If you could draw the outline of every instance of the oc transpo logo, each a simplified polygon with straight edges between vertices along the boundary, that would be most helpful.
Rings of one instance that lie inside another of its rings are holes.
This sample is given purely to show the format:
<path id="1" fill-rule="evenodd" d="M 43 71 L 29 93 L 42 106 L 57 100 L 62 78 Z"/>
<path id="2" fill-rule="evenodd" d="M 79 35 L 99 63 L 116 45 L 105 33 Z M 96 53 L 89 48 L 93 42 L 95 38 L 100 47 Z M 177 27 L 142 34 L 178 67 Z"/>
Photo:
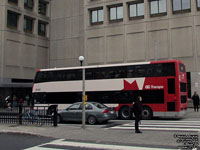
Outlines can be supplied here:
<path id="1" fill-rule="evenodd" d="M 145 85 L 145 89 L 163 89 L 165 87 L 161 85 L 162 86 L 149 85 Z"/>

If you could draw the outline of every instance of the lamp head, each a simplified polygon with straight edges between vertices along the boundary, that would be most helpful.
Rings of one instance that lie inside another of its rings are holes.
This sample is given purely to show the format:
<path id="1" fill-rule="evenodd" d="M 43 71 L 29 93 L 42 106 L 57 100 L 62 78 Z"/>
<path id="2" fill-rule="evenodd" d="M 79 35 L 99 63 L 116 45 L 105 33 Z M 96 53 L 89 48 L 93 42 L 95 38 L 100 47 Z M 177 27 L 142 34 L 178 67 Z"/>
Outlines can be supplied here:
<path id="1" fill-rule="evenodd" d="M 82 62 L 84 61 L 84 56 L 79 56 L 79 61 Z"/>

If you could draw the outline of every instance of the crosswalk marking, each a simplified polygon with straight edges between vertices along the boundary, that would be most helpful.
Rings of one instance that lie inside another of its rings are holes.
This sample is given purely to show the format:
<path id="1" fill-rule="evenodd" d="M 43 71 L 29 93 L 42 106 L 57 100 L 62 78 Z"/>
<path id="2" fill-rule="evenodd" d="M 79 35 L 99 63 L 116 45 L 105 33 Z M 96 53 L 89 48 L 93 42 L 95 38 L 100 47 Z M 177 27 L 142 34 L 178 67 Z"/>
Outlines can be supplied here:
<path id="1" fill-rule="evenodd" d="M 49 148 L 45 147 L 47 148 L 43 147 L 35 146 L 35 147 L 30 148 L 26 149 L 23 150 L 62 150 L 64 149 L 60 149 L 56 148 L 57 149 L 53 148 Z M 70 149 L 66 149 L 64 150 L 68 150 Z"/>
<path id="2" fill-rule="evenodd" d="M 172 131 L 189 131 L 200 132 L 200 121 L 176 121 L 178 120 L 172 121 L 166 121 L 148 120 L 144 120 L 140 126 L 140 129 L 143 130 L 155 130 Z M 134 122 L 131 123 L 125 124 L 124 124 L 108 128 L 111 129 L 130 130 L 132 130 L 134 129 Z"/>
<path id="3" fill-rule="evenodd" d="M 55 148 L 56 145 L 57 147 L 62 146 L 63 148 L 66 147 L 66 149 L 64 150 L 69 150 L 68 147 L 73 147 L 77 148 L 77 147 L 81 149 L 82 148 L 93 149 L 97 149 L 116 150 L 173 150 L 175 149 L 161 148 L 151 148 L 147 147 L 131 146 L 114 145 L 104 144 L 98 144 L 90 143 L 78 142 L 66 141 L 63 139 L 60 139 L 52 141 L 48 143 L 46 143 L 41 145 L 26 149 L 25 150 L 62 150 L 58 148 L 59 149 Z M 44 147 L 47 145 L 54 145 L 54 148 Z"/>

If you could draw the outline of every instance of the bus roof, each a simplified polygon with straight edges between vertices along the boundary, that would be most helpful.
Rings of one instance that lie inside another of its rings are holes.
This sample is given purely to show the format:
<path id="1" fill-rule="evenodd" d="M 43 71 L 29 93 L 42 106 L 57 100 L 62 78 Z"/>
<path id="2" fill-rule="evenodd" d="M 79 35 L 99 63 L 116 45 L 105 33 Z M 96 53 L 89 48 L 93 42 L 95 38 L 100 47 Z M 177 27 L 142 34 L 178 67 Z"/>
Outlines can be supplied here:
<path id="1" fill-rule="evenodd" d="M 38 69 L 38 72 L 43 71 L 51 71 L 62 70 L 66 70 L 79 69 L 86 68 L 84 69 L 90 68 L 94 68 L 109 67 L 123 66 L 136 65 L 150 64 L 157 63 L 164 63 L 177 62 L 182 63 L 181 61 L 177 60 L 163 60 L 161 61 L 154 61 L 142 62 L 126 63 L 112 64 L 98 65 L 84 66 L 70 67 L 54 68 L 42 69 Z"/>

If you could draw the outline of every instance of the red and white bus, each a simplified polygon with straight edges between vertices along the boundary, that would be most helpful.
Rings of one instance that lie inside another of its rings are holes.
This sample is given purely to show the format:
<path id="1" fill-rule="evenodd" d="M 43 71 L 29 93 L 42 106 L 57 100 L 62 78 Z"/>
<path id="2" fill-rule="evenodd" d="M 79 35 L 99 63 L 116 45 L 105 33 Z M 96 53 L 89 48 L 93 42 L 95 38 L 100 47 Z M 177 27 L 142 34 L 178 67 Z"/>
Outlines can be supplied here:
<path id="1" fill-rule="evenodd" d="M 128 63 L 108 65 L 103 65 L 89 66 L 65 68 L 44 69 L 38 70 L 34 80 L 33 91 L 33 97 L 36 103 L 55 104 L 69 104 L 83 100 L 82 99 L 82 69 L 85 68 L 85 86 L 86 94 L 88 97 L 88 101 L 93 101 L 103 103 L 103 104 L 115 106 L 118 116 L 123 119 L 128 119 L 132 116 L 129 107 L 138 96 L 142 96 L 143 100 L 143 119 L 149 119 L 158 116 L 160 117 L 167 116 L 179 117 L 185 114 L 188 106 L 187 99 L 187 80 L 185 66 L 180 60 L 168 60 L 166 61 L 158 61 L 134 63 Z"/>

